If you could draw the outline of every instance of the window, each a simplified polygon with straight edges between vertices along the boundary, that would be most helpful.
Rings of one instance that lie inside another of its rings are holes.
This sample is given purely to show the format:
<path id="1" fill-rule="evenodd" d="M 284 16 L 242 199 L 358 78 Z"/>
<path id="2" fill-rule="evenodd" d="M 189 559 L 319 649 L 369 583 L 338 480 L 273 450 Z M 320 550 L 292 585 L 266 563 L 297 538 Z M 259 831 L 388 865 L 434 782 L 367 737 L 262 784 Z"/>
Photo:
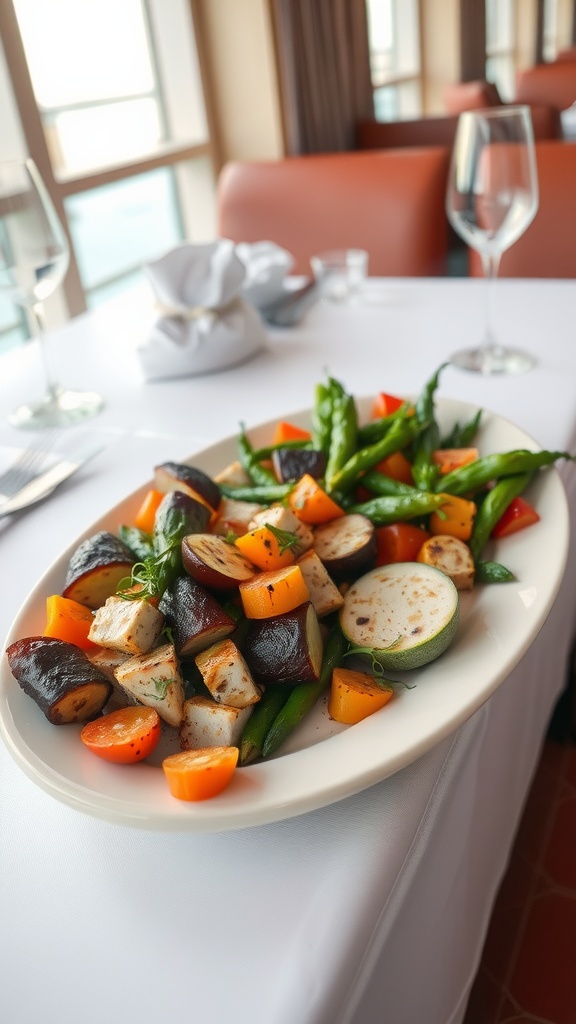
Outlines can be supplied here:
<path id="1" fill-rule="evenodd" d="M 387 121 L 418 116 L 421 112 L 421 85 L 420 80 L 421 68 L 418 0 L 366 0 L 367 8 L 375 114 L 377 120 Z"/>
<path id="2" fill-rule="evenodd" d="M 4 60 L 0 53 L 0 103 L 7 111 L 7 129 L 0 140 L 0 158 L 32 156 L 40 167 L 49 169 L 48 185 L 72 240 L 71 270 L 61 290 L 66 307 L 53 314 L 67 316 L 92 307 L 137 279 L 144 264 L 184 239 L 203 240 L 214 236 L 214 171 L 193 20 L 193 0 L 11 0 L 2 0 L 0 16 Z M 25 330 L 25 319 L 8 306 L 0 305 L 0 337 L 11 343 Z M 26 122 L 21 124 L 19 112 L 25 110 Z"/>
<path id="3" fill-rule="evenodd" d="M 515 90 L 516 57 L 515 50 L 516 28 L 515 21 L 514 0 L 486 0 L 486 79 L 496 85 L 503 101 L 509 101 L 513 98 Z"/>

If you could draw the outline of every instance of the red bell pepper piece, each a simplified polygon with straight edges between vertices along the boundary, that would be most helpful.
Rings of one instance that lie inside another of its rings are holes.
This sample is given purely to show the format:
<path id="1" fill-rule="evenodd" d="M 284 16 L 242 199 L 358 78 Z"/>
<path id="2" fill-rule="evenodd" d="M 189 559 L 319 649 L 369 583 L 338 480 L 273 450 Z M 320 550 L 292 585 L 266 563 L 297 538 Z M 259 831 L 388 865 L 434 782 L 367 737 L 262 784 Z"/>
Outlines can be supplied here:
<path id="1" fill-rule="evenodd" d="M 375 419 L 387 416 L 398 410 L 404 404 L 404 400 L 396 396 L 381 392 L 375 398 L 372 409 L 371 418 Z"/>
<path id="2" fill-rule="evenodd" d="M 516 532 L 539 521 L 540 517 L 536 511 L 521 495 L 512 500 L 503 514 L 492 530 L 491 536 L 495 539 L 500 539 Z"/>

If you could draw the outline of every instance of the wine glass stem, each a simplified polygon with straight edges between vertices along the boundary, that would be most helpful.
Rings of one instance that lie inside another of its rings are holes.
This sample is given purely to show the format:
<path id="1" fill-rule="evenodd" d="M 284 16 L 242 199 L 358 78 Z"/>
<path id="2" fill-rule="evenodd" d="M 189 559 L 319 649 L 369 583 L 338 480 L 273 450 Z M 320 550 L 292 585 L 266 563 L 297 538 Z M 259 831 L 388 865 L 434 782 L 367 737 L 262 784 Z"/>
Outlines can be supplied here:
<path id="1" fill-rule="evenodd" d="M 45 338 L 45 316 L 42 302 L 36 302 L 30 308 L 32 326 L 38 343 L 43 369 L 46 390 L 48 399 L 52 401 L 56 401 L 59 393 L 58 385 L 53 380 L 46 351 Z"/>
<path id="2" fill-rule="evenodd" d="M 495 354 L 502 352 L 502 348 L 497 342 L 493 327 L 494 317 L 494 300 L 495 284 L 498 274 L 501 255 L 499 252 L 490 252 L 486 253 L 482 253 L 482 259 L 483 267 L 486 279 L 486 289 L 485 336 L 482 348 Z"/>

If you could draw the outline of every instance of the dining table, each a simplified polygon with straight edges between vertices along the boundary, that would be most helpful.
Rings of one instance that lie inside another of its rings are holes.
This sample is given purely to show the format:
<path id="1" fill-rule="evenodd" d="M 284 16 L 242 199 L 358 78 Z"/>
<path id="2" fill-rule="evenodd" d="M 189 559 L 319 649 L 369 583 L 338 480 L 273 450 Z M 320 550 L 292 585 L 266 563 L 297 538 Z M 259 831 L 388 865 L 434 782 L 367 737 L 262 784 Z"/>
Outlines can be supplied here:
<path id="1" fill-rule="evenodd" d="M 0 1019 L 7 1024 L 183 1021 L 216 1024 L 459 1024 L 463 1019 L 491 914 L 554 708 L 566 685 L 576 623 L 576 566 L 572 539 L 553 600 L 536 634 L 502 681 L 471 715 L 398 769 L 350 793 L 295 814 L 279 809 L 273 820 L 202 830 L 124 822 L 71 805 L 33 778 L 5 738 L 0 744 Z M 125 496 L 151 479 L 156 464 L 188 460 L 213 443 L 263 422 L 286 419 L 311 405 L 316 384 L 330 374 L 355 395 L 412 395 L 444 362 L 437 395 L 479 406 L 516 425 L 545 449 L 576 452 L 576 280 L 500 280 L 494 290 L 494 322 L 500 338 L 535 355 L 535 367 L 523 374 L 483 376 L 450 366 L 450 353 L 481 340 L 486 282 L 468 278 L 368 279 L 361 295 L 349 303 L 318 299 L 292 327 L 266 326 L 266 346 L 249 361 L 213 373 L 146 380 L 137 351 L 159 316 L 145 282 L 50 332 L 43 341 L 53 376 L 63 385 L 99 391 L 105 403 L 98 417 L 66 429 L 64 442 L 97 442 L 101 450 L 44 501 L 0 520 L 0 630 L 4 638 L 33 587 L 71 543 Z M 27 444 L 28 434 L 9 425 L 9 411 L 43 390 L 38 341 L 7 350 L 0 358 L 0 447 L 6 459 Z M 557 466 L 572 521 L 576 515 L 576 473 L 572 462 L 563 459 Z"/>

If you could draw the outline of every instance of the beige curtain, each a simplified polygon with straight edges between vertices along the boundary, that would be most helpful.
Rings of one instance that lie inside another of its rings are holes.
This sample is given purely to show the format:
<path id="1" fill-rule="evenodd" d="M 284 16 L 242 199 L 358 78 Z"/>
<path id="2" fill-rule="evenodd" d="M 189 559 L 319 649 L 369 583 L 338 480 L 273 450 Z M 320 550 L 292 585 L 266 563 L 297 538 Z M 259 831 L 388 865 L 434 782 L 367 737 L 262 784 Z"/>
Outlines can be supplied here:
<path id="1" fill-rule="evenodd" d="M 374 116 L 373 95 L 370 72 L 369 42 L 365 0 L 271 0 L 271 5 L 278 57 L 287 153 L 291 155 L 354 149 L 355 125 L 359 119 Z"/>

